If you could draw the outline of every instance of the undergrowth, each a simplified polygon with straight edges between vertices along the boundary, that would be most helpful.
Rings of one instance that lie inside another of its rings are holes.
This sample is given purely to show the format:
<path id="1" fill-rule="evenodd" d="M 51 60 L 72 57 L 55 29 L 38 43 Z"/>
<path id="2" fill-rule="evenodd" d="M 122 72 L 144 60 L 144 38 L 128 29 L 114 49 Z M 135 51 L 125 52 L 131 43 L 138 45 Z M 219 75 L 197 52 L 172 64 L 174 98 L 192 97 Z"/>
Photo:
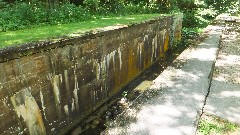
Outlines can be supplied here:
<path id="1" fill-rule="evenodd" d="M 233 12 L 233 10 L 237 6 L 235 0 L 223 0 L 225 1 L 207 0 L 151 0 L 153 1 L 145 0 L 134 0 L 130 1 L 124 0 L 93 0 L 65 1 L 61 0 L 57 1 L 19 0 L 0 0 L 0 32 L 31 28 L 34 27 L 41 27 L 47 25 L 56 25 L 70 23 L 74 22 L 78 22 L 100 18 L 108 16 L 119 16 L 133 14 L 142 14 L 163 13 L 184 12 L 183 27 L 187 27 L 191 28 L 196 27 L 202 27 L 207 24 L 209 19 L 213 19 L 216 15 L 222 12 L 229 10 L 229 12 Z"/>
<path id="2" fill-rule="evenodd" d="M 216 116 L 210 115 L 204 115 L 201 119 L 198 126 L 197 135 L 217 135 L 215 134 L 223 135 L 240 134 L 240 127 L 237 125 L 226 120 L 220 118 Z"/>

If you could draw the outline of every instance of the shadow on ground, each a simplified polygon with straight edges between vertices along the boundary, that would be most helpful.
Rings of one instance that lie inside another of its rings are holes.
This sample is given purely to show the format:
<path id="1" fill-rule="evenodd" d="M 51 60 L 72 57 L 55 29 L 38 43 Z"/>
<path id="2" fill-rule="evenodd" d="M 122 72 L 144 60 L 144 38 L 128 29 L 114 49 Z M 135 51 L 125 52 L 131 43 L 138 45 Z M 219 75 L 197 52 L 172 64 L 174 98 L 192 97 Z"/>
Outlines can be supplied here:
<path id="1" fill-rule="evenodd" d="M 240 36 L 239 25 L 240 23 L 236 23 L 228 22 L 230 23 L 226 23 L 226 26 L 223 32 L 222 39 L 222 41 L 220 45 L 220 49 L 218 57 L 216 61 L 215 68 L 213 75 L 213 79 L 210 91 L 209 96 L 207 99 L 206 105 L 204 109 L 205 112 L 221 117 L 230 121 L 236 123 L 240 124 L 240 105 L 239 107 L 240 101 Z"/>
<path id="2" fill-rule="evenodd" d="M 101 133 L 104 134 L 119 134 L 146 135 L 144 134 L 159 135 L 170 134 L 174 135 L 195 134 L 199 116 L 203 107 L 206 95 L 207 95 L 210 81 L 209 77 L 210 77 L 212 70 L 212 66 L 216 57 L 218 42 L 220 37 L 219 34 L 214 34 L 209 39 L 195 48 L 191 48 L 185 51 L 176 59 L 174 63 L 170 66 L 154 80 L 149 90 L 141 95 L 121 114 L 113 121 L 108 124 L 108 129 Z"/>

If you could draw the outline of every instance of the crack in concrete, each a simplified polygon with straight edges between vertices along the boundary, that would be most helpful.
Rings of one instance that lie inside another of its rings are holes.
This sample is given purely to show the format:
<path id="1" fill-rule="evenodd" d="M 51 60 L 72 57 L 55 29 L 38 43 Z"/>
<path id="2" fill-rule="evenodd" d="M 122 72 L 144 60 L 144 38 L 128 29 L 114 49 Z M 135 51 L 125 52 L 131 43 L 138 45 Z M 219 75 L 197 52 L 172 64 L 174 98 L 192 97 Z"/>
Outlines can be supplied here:
<path id="1" fill-rule="evenodd" d="M 199 110 L 198 119 L 197 117 L 195 124 L 196 122 L 197 127 L 195 133 L 196 135 L 197 133 L 198 127 L 200 120 L 203 115 L 205 106 L 210 93 L 210 90 L 212 85 L 213 75 L 215 67 L 217 57 L 219 53 L 220 43 L 221 45 L 221 39 L 222 35 L 221 34 L 220 38 L 217 51 L 216 54 L 216 58 L 213 63 L 211 69 L 211 70 L 208 76 L 209 81 L 207 82 L 209 82 L 208 85 L 209 86 L 206 94 L 204 100 L 203 105 L 200 111 Z"/>
<path id="2" fill-rule="evenodd" d="M 211 71 L 209 74 L 209 78 L 208 76 L 209 80 L 209 84 L 207 85 L 209 85 L 208 90 L 205 96 L 202 108 L 200 110 L 198 113 L 199 113 L 197 116 L 196 121 L 194 122 L 197 128 L 196 127 L 195 134 L 197 134 L 198 126 L 201 118 L 204 112 L 204 108 L 206 104 L 208 96 L 209 96 L 212 82 L 213 72 L 215 68 L 215 65 L 216 59 L 212 66 Z"/>

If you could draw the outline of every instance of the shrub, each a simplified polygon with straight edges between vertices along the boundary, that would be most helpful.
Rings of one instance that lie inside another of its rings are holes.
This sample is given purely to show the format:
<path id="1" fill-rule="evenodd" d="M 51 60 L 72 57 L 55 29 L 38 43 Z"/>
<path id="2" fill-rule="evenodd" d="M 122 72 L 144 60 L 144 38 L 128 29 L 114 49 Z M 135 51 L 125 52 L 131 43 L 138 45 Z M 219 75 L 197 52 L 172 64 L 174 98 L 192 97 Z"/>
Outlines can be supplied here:
<path id="1" fill-rule="evenodd" d="M 0 28 L 4 31 L 9 30 L 14 30 L 18 29 L 25 28 L 30 25 L 34 24 L 34 12 L 32 12 L 31 6 L 25 3 L 19 3 L 13 6 L 14 7 L 9 7 L 5 8 L 1 11 L 1 15 L 0 15 L 2 19 L 1 21 L 2 25 L 1 23 L 2 28 Z"/>
<path id="2" fill-rule="evenodd" d="M 137 5 L 129 4 L 126 6 L 125 12 L 127 12 L 129 14 L 144 13 L 144 9 L 141 5 Z"/>
<path id="3" fill-rule="evenodd" d="M 0 9 L 2 9 L 6 7 L 7 5 L 7 3 L 2 0 L 0 0 Z"/>
<path id="4" fill-rule="evenodd" d="M 100 4 L 100 0 L 84 0 L 83 4 L 84 4 L 87 10 L 94 13 L 98 11 L 99 9 Z"/>
<path id="5" fill-rule="evenodd" d="M 57 24 L 73 22 L 88 20 L 92 17 L 91 16 L 90 13 L 85 11 L 81 6 L 78 7 L 72 4 L 63 4 L 58 7 L 50 9 L 49 11 L 48 20 L 50 24 Z"/>
<path id="6" fill-rule="evenodd" d="M 32 26 L 36 25 L 45 24 L 49 24 L 53 25 L 56 24 L 74 22 L 87 20 L 91 19 L 91 14 L 85 10 L 85 9 L 80 6 L 79 7 L 75 5 L 67 3 L 68 4 L 61 4 L 58 6 L 49 9 L 49 8 L 40 3 L 41 4 L 30 4 L 32 5 L 22 2 L 20 3 L 16 3 L 1 10 L 0 15 L 0 30 L 3 31 L 11 30 L 15 30 L 32 27 Z"/>
<path id="7" fill-rule="evenodd" d="M 110 12 L 114 13 L 115 14 L 124 14 L 122 13 L 126 10 L 124 10 L 125 6 L 123 2 L 124 1 L 118 0 L 111 0 L 109 4 L 106 5 L 109 5 Z"/>
<path id="8" fill-rule="evenodd" d="M 47 24 L 48 18 L 48 9 L 46 9 L 46 7 L 41 4 L 38 5 L 33 7 L 32 8 L 32 9 L 34 13 L 34 18 L 35 24 L 33 25 L 43 24 Z"/>
<path id="9" fill-rule="evenodd" d="M 26 3 L 22 0 L 11 4 L 7 4 L 2 0 L 0 0 L 0 31 L 14 30 L 32 27 L 36 25 L 51 25 L 74 22 L 88 20 L 92 18 L 96 18 L 104 16 L 121 15 L 131 14 L 152 13 L 167 13 L 176 11 L 180 11 L 184 13 L 183 26 L 188 27 L 197 27 L 202 24 L 206 23 L 206 19 L 212 19 L 218 14 L 224 11 L 230 7 L 233 7 L 236 2 L 235 0 L 221 0 L 223 1 L 215 0 L 134 0 L 130 1 L 122 0 L 87 0 L 81 1 L 83 6 L 77 6 L 73 4 L 67 3 L 59 3 L 55 4 L 46 3 L 36 0 L 31 0 L 31 3 Z M 231 10 L 232 12 L 236 10 Z M 48 6 L 46 5 L 51 4 Z"/>
<path id="10" fill-rule="evenodd" d="M 190 10 L 186 11 L 185 10 L 183 17 L 183 27 L 196 27 L 197 26 L 199 21 L 197 17 L 196 19 L 196 11 Z"/>

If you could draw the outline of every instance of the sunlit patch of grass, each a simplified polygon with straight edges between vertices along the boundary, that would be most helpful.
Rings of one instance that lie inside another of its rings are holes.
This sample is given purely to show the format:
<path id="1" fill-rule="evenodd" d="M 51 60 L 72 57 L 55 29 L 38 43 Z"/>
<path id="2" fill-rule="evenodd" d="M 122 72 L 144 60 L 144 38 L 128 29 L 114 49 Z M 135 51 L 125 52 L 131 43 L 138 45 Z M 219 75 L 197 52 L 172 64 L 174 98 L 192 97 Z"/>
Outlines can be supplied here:
<path id="1" fill-rule="evenodd" d="M 47 26 L 39 27 L 28 29 L 15 31 L 1 32 L 0 33 L 0 48 L 3 48 L 8 46 L 12 46 L 29 42 L 41 40 L 45 40 L 53 38 L 58 38 L 64 36 L 70 36 L 74 33 L 84 32 L 90 30 L 102 27 L 117 25 L 125 25 L 133 23 L 142 22 L 140 21 L 148 20 L 155 17 L 159 17 L 161 15 L 159 14 L 143 14 L 139 15 L 131 15 L 119 17 L 107 17 L 99 19 L 86 21 L 83 22 L 66 24 L 51 26 Z"/>
<path id="2" fill-rule="evenodd" d="M 212 115 L 203 115 L 203 116 L 200 120 L 198 126 L 197 135 L 223 135 L 240 134 L 240 127 L 237 125 L 228 121 Z"/>
<path id="3" fill-rule="evenodd" d="M 183 28 L 183 30 L 187 31 L 196 32 L 194 33 L 199 33 L 203 32 L 204 29 L 203 28 L 199 28 L 195 27 L 196 28 Z"/>

